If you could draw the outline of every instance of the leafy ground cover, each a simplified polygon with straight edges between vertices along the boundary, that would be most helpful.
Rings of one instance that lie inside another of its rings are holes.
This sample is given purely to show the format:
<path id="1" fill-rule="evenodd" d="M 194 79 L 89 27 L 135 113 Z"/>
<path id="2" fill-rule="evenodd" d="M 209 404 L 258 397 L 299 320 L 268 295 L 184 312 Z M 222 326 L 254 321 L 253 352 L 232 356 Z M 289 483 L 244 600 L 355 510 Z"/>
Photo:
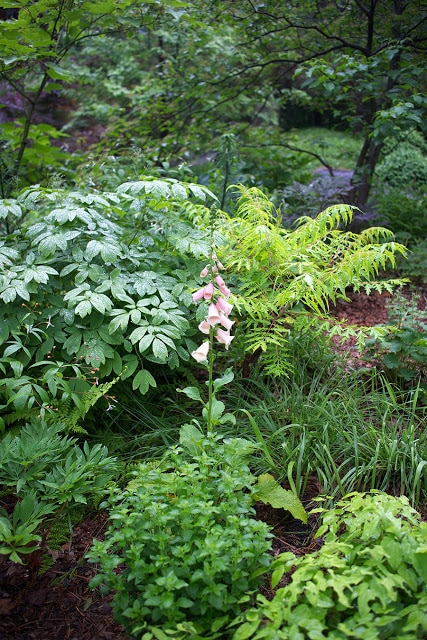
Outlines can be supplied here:
<path id="1" fill-rule="evenodd" d="M 0 631 L 6 640 L 55 640 L 72 639 L 87 640 L 95 638 L 104 639 L 125 640 L 127 636 L 122 627 L 113 620 L 110 597 L 88 587 L 89 581 L 94 577 L 96 569 L 85 561 L 84 556 L 91 546 L 94 538 L 102 540 L 106 527 L 107 513 L 94 512 L 75 527 L 72 540 L 54 553 L 55 563 L 41 576 L 37 571 L 40 557 L 36 555 L 28 567 L 13 563 L 4 556 L 0 558 Z M 292 551 L 297 557 L 312 553 L 320 548 L 321 542 L 312 537 L 318 523 L 316 515 L 311 516 L 306 525 L 294 519 L 288 513 L 258 502 L 256 516 L 271 525 L 274 536 L 273 543 L 273 555 Z M 338 302 L 333 314 L 354 324 L 369 325 L 387 321 L 387 293 L 371 295 L 351 294 L 352 303 Z M 313 477 L 308 480 L 302 500 L 307 509 L 313 508 L 320 489 L 317 479 Z M 347 352 L 347 367 L 351 369 L 368 366 L 354 350 Z M 274 593 L 268 581 L 259 590 L 270 600 Z M 418 506 L 425 519 L 427 515 L 425 504 Z M 425 286 L 420 292 L 425 304 L 427 297 Z M 1 506 L 7 506 L 3 498 Z"/>

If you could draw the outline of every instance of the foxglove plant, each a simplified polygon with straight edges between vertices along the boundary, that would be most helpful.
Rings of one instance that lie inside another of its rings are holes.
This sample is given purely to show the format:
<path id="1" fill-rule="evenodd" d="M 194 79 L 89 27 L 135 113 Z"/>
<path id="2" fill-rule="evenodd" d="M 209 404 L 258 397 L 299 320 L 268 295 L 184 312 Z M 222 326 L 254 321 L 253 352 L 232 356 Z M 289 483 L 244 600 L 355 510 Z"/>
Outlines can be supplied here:
<path id="1" fill-rule="evenodd" d="M 234 322 L 229 317 L 233 307 L 229 300 L 231 293 L 219 272 L 225 268 L 213 252 L 211 256 L 210 263 L 203 268 L 200 274 L 200 278 L 209 278 L 208 282 L 193 294 L 193 302 L 196 303 L 203 300 L 209 303 L 206 317 L 199 325 L 199 331 L 208 337 L 191 355 L 199 363 L 207 362 L 209 375 L 208 384 L 208 402 L 204 409 L 203 415 L 206 419 L 208 432 L 211 432 L 213 427 L 217 422 L 234 421 L 234 417 L 230 414 L 222 415 L 225 408 L 224 404 L 218 401 L 215 396 L 215 390 L 233 379 L 232 373 L 229 369 L 221 379 L 213 380 L 214 351 L 213 347 L 214 339 L 225 346 L 227 351 L 234 337 L 230 332 Z M 200 395 L 197 389 L 191 387 L 183 390 L 190 397 L 201 400 Z"/>

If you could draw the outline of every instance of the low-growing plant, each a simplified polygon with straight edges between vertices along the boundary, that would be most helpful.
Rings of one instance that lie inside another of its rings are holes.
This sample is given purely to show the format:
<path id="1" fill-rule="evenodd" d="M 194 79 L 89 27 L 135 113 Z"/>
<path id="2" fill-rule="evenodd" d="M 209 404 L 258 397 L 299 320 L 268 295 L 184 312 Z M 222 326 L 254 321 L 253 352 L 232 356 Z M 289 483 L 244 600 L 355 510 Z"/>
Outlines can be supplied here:
<path id="1" fill-rule="evenodd" d="M 134 638 L 151 638 L 220 637 L 225 628 L 249 601 L 269 563 L 269 537 L 267 524 L 253 518 L 253 501 L 260 500 L 288 510 L 297 518 L 306 521 L 306 513 L 296 494 L 283 489 L 271 475 L 265 474 L 256 479 L 249 470 L 248 459 L 258 445 L 241 438 L 221 439 L 214 431 L 222 425 L 236 422 L 234 415 L 225 412 L 225 404 L 216 397 L 220 389 L 234 379 L 230 368 L 220 378 L 214 378 L 214 338 L 228 349 L 234 337 L 230 332 L 234 323 L 229 316 L 234 306 L 229 301 L 231 293 L 219 272 L 224 268 L 211 249 L 208 264 L 201 270 L 200 277 L 209 281 L 192 295 L 194 303 L 201 302 L 198 310 L 199 330 L 207 338 L 191 354 L 196 361 L 207 367 L 207 399 L 197 386 L 181 389 L 187 397 L 202 404 L 202 416 L 207 433 L 196 419 L 181 428 L 180 447 L 170 447 L 160 462 L 142 464 L 123 494 L 110 496 L 111 523 L 103 542 L 95 541 L 88 558 L 101 564 L 101 572 L 90 584 L 116 590 L 113 605 L 115 617 Z M 215 214 L 213 210 L 210 223 L 212 247 Z"/>
<path id="2" fill-rule="evenodd" d="M 412 293 L 410 297 L 401 292 L 392 297 L 387 306 L 390 323 L 387 331 L 383 336 L 365 340 L 368 348 L 367 357 L 374 357 L 379 359 L 387 374 L 394 382 L 407 383 L 421 382 L 427 390 L 427 310 L 423 310 L 419 305 L 421 298 L 420 294 Z"/>
<path id="3" fill-rule="evenodd" d="M 86 442 L 80 447 L 75 438 L 58 434 L 62 425 L 49 425 L 39 420 L 25 426 L 17 437 L 8 432 L 0 442 L 0 495 L 13 504 L 12 510 L 0 507 L 0 553 L 9 556 L 12 561 L 23 564 L 22 557 L 41 549 L 54 548 L 58 522 L 65 523 L 65 540 L 71 536 L 73 523 L 76 517 L 82 516 L 82 508 L 99 503 L 116 471 L 116 459 L 108 456 L 107 448 L 99 444 L 91 446 Z"/>
<path id="4" fill-rule="evenodd" d="M 286 573 L 290 582 L 279 588 L 270 602 L 262 595 L 258 596 L 258 607 L 249 609 L 241 616 L 232 640 L 293 640 L 329 638 L 333 640 L 355 638 L 370 640 L 393 638 L 412 640 L 426 638 L 427 627 L 427 525 L 409 505 L 405 497 L 395 497 L 376 492 L 369 494 L 351 494 L 330 510 L 315 510 L 322 512 L 322 523 L 315 537 L 324 537 L 324 544 L 318 551 L 299 557 L 290 552 L 279 555 L 272 564 L 272 587 L 277 586 Z"/>
<path id="5" fill-rule="evenodd" d="M 92 587 L 104 585 L 104 590 L 114 589 L 113 609 L 115 617 L 134 638 L 158 638 L 159 629 L 171 637 L 198 637 L 208 632 L 211 638 L 220 637 L 220 630 L 234 618 L 260 584 L 260 577 L 269 566 L 270 535 L 266 524 L 253 518 L 253 507 L 255 478 L 249 471 L 247 460 L 254 446 L 242 439 L 230 439 L 220 443 L 217 436 L 200 437 L 198 442 L 183 431 L 182 444 L 190 443 L 191 455 L 182 447 L 172 447 L 162 462 L 141 464 L 133 479 L 124 492 L 110 498 L 110 523 L 103 542 L 96 541 L 88 557 L 95 562 L 100 562 L 100 572 L 91 582 Z"/>
<path id="6" fill-rule="evenodd" d="M 253 473 L 273 473 L 279 482 L 288 484 L 301 498 L 308 483 L 318 482 L 319 492 L 338 497 L 353 491 L 377 489 L 407 496 L 413 506 L 423 505 L 427 492 L 427 435 L 424 427 L 427 417 L 427 409 L 420 401 L 421 391 L 416 388 L 409 393 L 400 393 L 389 381 L 373 369 L 367 377 L 367 370 L 349 372 L 335 360 L 332 366 L 328 357 L 313 370 L 303 358 L 295 336 L 290 345 L 290 357 L 293 364 L 293 374 L 287 379 L 273 379 L 263 376 L 261 366 L 257 366 L 249 379 L 237 380 L 227 394 L 227 405 L 238 419 L 238 430 L 231 428 L 220 430 L 230 436 L 238 434 L 260 444 L 251 462 Z"/>

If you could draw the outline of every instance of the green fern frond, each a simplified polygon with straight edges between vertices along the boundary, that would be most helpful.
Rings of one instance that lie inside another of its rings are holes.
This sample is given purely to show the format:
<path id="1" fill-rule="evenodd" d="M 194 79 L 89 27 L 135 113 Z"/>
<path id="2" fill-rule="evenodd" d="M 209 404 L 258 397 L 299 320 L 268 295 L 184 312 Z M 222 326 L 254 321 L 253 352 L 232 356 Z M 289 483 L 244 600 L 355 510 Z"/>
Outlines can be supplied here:
<path id="1" fill-rule="evenodd" d="M 63 545 L 71 540 L 73 531 L 71 522 L 68 514 L 64 514 L 63 516 L 54 521 L 48 533 L 46 540 L 47 546 L 52 550 L 59 550 Z"/>
<path id="2" fill-rule="evenodd" d="M 89 390 L 83 393 L 81 397 L 78 405 L 72 402 L 71 398 L 65 398 L 58 404 L 57 411 L 53 414 L 48 414 L 45 421 L 49 423 L 54 422 L 62 425 L 65 431 L 84 435 L 88 432 L 80 424 L 88 412 L 96 403 L 100 398 L 105 396 L 114 384 L 119 380 L 119 376 L 112 380 L 99 385 L 95 385 Z"/>
<path id="3" fill-rule="evenodd" d="M 363 288 L 367 291 L 389 291 L 403 282 L 398 280 L 381 281 L 376 279 L 380 271 L 394 265 L 396 254 L 405 254 L 405 247 L 395 242 L 390 231 L 381 227 L 374 227 L 358 234 L 341 229 L 352 220 L 353 207 L 346 205 L 333 205 L 314 218 L 301 218 L 294 232 L 280 228 L 280 216 L 274 217 L 273 205 L 258 188 L 238 186 L 240 194 L 236 216 L 225 218 L 224 230 L 228 235 L 228 244 L 224 251 L 224 256 L 230 269 L 239 275 L 239 295 L 235 296 L 236 307 L 240 313 L 246 349 L 252 352 L 260 349 L 266 371 L 280 375 L 290 368 L 284 361 L 289 328 L 293 319 L 299 318 L 300 325 L 306 330 L 316 324 L 323 326 L 330 304 L 347 297 L 346 291 L 350 287 L 356 290 Z M 300 321 L 305 314 L 305 322 Z"/>

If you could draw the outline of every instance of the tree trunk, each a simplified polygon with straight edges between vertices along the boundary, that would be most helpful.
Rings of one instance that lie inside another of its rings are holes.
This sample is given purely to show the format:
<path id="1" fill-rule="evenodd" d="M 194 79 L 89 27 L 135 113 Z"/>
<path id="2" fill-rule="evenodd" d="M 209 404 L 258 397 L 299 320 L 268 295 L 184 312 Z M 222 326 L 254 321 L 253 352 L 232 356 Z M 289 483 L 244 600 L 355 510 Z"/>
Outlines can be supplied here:
<path id="1" fill-rule="evenodd" d="M 369 138 L 366 138 L 357 161 L 354 174 L 352 181 L 353 187 L 351 194 L 352 201 L 359 207 L 363 209 L 366 205 L 370 194 L 373 176 L 380 152 L 382 147 L 382 143 Z"/>

